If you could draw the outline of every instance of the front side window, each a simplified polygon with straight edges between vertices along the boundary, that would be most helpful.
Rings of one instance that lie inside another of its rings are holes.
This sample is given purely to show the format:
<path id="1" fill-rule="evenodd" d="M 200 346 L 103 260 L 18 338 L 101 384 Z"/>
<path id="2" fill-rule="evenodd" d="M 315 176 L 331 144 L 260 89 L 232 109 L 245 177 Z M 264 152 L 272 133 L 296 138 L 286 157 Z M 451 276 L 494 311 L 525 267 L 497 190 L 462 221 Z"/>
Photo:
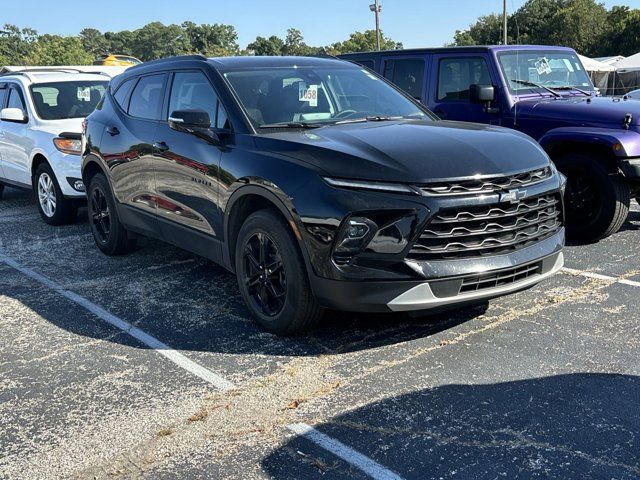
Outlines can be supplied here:
<path id="1" fill-rule="evenodd" d="M 550 88 L 567 88 L 574 87 L 592 89 L 594 88 L 577 55 L 569 51 L 536 51 L 520 50 L 499 53 L 498 57 L 500 66 L 507 81 L 509 88 L 512 92 L 525 91 L 545 91 L 535 85 L 544 86 Z"/>
<path id="2" fill-rule="evenodd" d="M 385 65 L 384 76 L 414 98 L 420 100 L 422 97 L 422 91 L 424 79 L 425 63 L 423 59 L 394 59 L 385 61 Z"/>
<path id="3" fill-rule="evenodd" d="M 7 108 L 17 108 L 21 110 L 26 113 L 26 108 L 21 92 L 17 86 L 12 86 L 9 90 L 8 94 L 9 96 L 7 104 Z"/>
<path id="4" fill-rule="evenodd" d="M 151 120 L 160 120 L 164 90 L 165 74 L 148 75 L 139 79 L 131 95 L 129 105 L 128 114 L 134 117 Z"/>
<path id="5" fill-rule="evenodd" d="M 438 81 L 438 94 L 437 99 L 440 101 L 469 101 L 470 86 L 474 84 L 487 85 L 492 85 L 491 77 L 485 60 L 481 57 L 469 57 L 467 58 L 448 58 L 440 60 L 439 64 Z"/>
<path id="6" fill-rule="evenodd" d="M 30 87 L 31 94 L 37 115 L 44 120 L 55 120 L 86 117 L 95 109 L 107 88 L 108 82 L 100 81 L 70 81 L 68 82 L 58 82 L 34 84 Z"/>
<path id="7" fill-rule="evenodd" d="M 257 128 L 294 122 L 303 122 L 321 125 L 378 116 L 391 117 L 407 117 L 425 119 L 434 119 L 426 110 L 420 108 L 394 88 L 365 69 L 349 66 L 291 67 L 276 67 L 257 69 L 232 69 L 222 73 L 238 97 L 244 109 Z"/>
<path id="8" fill-rule="evenodd" d="M 213 88 L 205 76 L 200 72 L 181 72 L 175 74 L 173 82 L 169 104 L 169 115 L 174 111 L 200 109 L 206 111 L 209 115 L 212 125 L 215 125 L 218 101 L 218 98 Z"/>

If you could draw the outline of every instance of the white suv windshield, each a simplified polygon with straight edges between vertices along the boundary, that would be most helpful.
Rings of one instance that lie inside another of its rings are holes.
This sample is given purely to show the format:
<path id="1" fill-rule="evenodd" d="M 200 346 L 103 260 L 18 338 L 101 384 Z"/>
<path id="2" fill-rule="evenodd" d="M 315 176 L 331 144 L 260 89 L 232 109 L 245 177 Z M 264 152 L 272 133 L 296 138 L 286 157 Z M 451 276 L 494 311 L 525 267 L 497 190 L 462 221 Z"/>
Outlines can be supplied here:
<path id="1" fill-rule="evenodd" d="M 321 125 L 371 117 L 406 117 L 428 119 L 432 118 L 424 111 L 381 79 L 362 69 L 347 67 L 285 67 L 283 68 L 258 68 L 230 70 L 224 74 L 255 126 L 265 128 L 269 126 L 299 122 Z"/>
<path id="2" fill-rule="evenodd" d="M 94 110 L 107 88 L 108 82 L 102 81 L 70 81 L 65 82 L 38 83 L 30 87 L 31 94 L 34 106 L 39 117 L 44 120 L 55 120 L 86 117 Z"/>
<path id="3" fill-rule="evenodd" d="M 536 85 L 547 87 L 552 89 L 557 88 L 577 87 L 581 89 L 593 89 L 593 86 L 580 61 L 576 54 L 566 51 L 537 51 L 520 50 L 499 53 L 498 59 L 511 91 L 515 92 L 523 90 L 541 90 Z"/>

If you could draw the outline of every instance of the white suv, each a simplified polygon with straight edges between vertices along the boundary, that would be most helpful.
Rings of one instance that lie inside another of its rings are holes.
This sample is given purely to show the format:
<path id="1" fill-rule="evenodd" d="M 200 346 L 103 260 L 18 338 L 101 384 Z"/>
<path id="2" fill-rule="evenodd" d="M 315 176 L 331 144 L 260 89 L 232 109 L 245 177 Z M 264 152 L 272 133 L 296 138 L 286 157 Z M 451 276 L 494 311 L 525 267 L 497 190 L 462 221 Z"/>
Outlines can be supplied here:
<path id="1" fill-rule="evenodd" d="M 75 219 L 77 210 L 86 200 L 80 171 L 81 133 L 83 119 L 93 111 L 106 89 L 111 76 L 122 71 L 110 72 L 96 71 L 88 72 L 60 67 L 59 69 L 43 68 L 29 68 L 0 74 L 0 199 L 5 185 L 34 190 L 37 201 L 37 206 L 44 221 L 52 225 L 59 225 L 71 222 Z"/>

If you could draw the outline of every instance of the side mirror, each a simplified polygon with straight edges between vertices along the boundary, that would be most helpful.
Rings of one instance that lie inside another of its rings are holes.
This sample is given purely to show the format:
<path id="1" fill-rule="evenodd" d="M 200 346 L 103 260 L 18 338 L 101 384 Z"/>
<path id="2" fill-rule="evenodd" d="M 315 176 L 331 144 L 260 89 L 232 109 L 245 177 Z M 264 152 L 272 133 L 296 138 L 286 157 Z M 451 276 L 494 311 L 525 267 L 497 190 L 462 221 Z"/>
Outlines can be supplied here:
<path id="1" fill-rule="evenodd" d="M 20 123 L 24 123 L 27 121 L 27 117 L 25 113 L 22 109 L 18 108 L 5 108 L 0 111 L 0 120 L 4 121 Z"/>
<path id="2" fill-rule="evenodd" d="M 493 85 L 472 84 L 470 87 L 470 99 L 472 103 L 484 103 L 493 102 L 495 99 L 495 89 Z"/>
<path id="3" fill-rule="evenodd" d="M 170 128 L 180 131 L 191 130 L 206 130 L 211 128 L 211 121 L 209 115 L 206 111 L 199 109 L 189 109 L 187 110 L 178 110 L 171 113 L 168 119 Z"/>

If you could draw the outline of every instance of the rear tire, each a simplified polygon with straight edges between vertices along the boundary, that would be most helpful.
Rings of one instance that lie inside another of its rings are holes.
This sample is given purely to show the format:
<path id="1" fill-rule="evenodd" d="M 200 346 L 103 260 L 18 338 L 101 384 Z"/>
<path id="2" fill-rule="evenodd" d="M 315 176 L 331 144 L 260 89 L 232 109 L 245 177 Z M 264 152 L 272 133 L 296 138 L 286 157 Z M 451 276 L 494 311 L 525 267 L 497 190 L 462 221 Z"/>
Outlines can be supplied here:
<path id="1" fill-rule="evenodd" d="M 97 174 L 91 179 L 88 190 L 88 216 L 95 242 L 98 248 L 107 255 L 112 256 L 126 253 L 134 249 L 136 244 L 136 240 L 131 238 L 125 228 L 120 221 L 116 208 L 116 205 L 107 180 L 103 174 Z"/>
<path id="2" fill-rule="evenodd" d="M 50 166 L 46 163 L 41 163 L 37 168 L 34 177 L 33 187 L 39 212 L 44 222 L 50 225 L 59 226 L 71 223 L 76 219 L 78 207 L 72 200 L 65 199 L 54 173 Z"/>
<path id="3" fill-rule="evenodd" d="M 608 171 L 603 164 L 603 159 L 585 154 L 576 153 L 563 156 L 556 161 L 557 167 L 568 179 L 565 197 L 567 237 L 570 241 L 580 242 L 594 242 L 607 237 L 617 232 L 625 222 L 628 216 L 631 198 L 629 185 L 622 175 Z"/>
<path id="4" fill-rule="evenodd" d="M 235 268 L 240 291 L 244 301 L 256 321 L 267 331 L 281 335 L 290 335 L 305 331 L 316 325 L 322 315 L 322 311 L 311 289 L 304 260 L 297 242 L 290 228 L 280 215 L 270 210 L 260 210 L 249 216 L 242 226 L 238 235 L 235 252 Z"/>

